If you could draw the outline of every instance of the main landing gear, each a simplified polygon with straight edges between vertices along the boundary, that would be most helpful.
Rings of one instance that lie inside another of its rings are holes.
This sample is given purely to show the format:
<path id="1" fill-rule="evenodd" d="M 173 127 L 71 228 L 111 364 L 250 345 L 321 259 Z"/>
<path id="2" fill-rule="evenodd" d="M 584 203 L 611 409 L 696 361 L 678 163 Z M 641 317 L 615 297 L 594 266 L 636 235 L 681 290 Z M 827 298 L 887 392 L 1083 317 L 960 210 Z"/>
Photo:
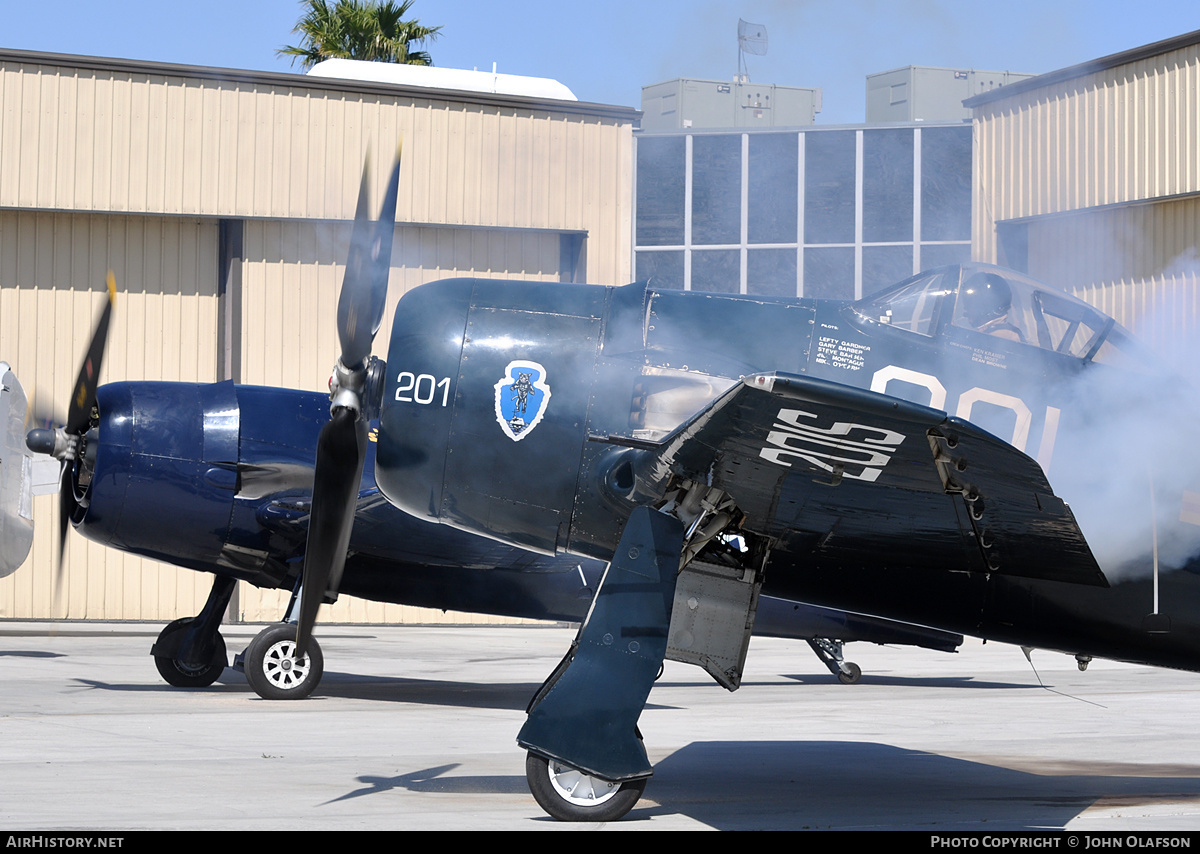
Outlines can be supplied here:
<path id="1" fill-rule="evenodd" d="M 185 688 L 203 688 L 214 684 L 228 665 L 226 644 L 219 631 L 221 619 L 228 605 L 236 582 L 233 578 L 218 576 L 200 614 L 195 617 L 176 620 L 163 629 L 151 651 L 160 675 L 171 686 Z M 244 671 L 248 683 L 258 696 L 268 700 L 302 699 L 309 696 L 319 684 L 323 674 L 323 654 L 316 640 L 310 638 L 308 652 L 298 660 L 294 658 L 296 630 L 295 623 L 286 622 L 272 625 L 261 631 L 235 660 L 234 667 Z M 289 607 L 289 614 L 295 610 L 295 595 Z"/>
<path id="2" fill-rule="evenodd" d="M 184 644 L 184 640 L 198 618 L 182 618 L 172 622 L 163 629 L 152 649 L 156 668 L 164 680 L 173 687 L 186 688 L 203 688 L 214 684 L 222 674 L 228 663 L 226 646 L 219 632 L 212 634 L 208 654 L 190 655 L 185 659 L 179 650 Z M 162 651 L 174 647 L 176 651 L 163 654 Z"/>
<path id="3" fill-rule="evenodd" d="M 607 822 L 622 818 L 638 802 L 653 771 L 637 729 L 637 721 L 665 658 L 701 666 L 722 686 L 735 691 L 740 682 L 767 554 L 765 540 L 743 545 L 723 533 L 739 524 L 740 513 L 720 489 L 687 481 L 668 496 L 663 508 L 637 507 L 631 512 L 611 561 L 600 582 L 589 613 L 565 657 L 531 700 L 517 743 L 527 750 L 526 779 L 534 799 L 550 816 L 563 821 Z"/>
<path id="4" fill-rule="evenodd" d="M 199 688 L 211 686 L 220 677 L 228 663 L 225 643 L 219 632 L 220 623 L 236 583 L 234 578 L 218 576 L 206 602 L 199 615 L 174 621 L 161 632 L 151 650 L 158 672 L 169 685 L 184 688 Z"/>

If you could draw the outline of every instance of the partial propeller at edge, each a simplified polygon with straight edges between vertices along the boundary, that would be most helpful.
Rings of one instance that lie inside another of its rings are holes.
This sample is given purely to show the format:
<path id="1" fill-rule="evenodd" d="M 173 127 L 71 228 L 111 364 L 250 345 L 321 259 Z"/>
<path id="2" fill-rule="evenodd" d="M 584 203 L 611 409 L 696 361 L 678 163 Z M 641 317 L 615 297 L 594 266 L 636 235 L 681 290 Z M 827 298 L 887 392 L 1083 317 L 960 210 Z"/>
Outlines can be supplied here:
<path id="1" fill-rule="evenodd" d="M 100 311 L 68 405 L 68 413 L 65 426 L 35 428 L 26 434 L 26 444 L 30 451 L 51 456 L 61 461 L 62 467 L 59 482 L 58 560 L 56 574 L 56 584 L 60 583 L 65 557 L 65 545 L 68 526 L 80 499 L 75 492 L 74 467 L 86 465 L 86 435 L 93 419 L 98 385 L 111 317 L 116 298 L 115 275 L 109 270 L 106 279 L 107 298 Z"/>
<path id="2" fill-rule="evenodd" d="M 367 380 L 367 363 L 385 308 L 395 222 L 401 159 L 398 150 L 377 222 L 368 217 L 369 162 L 364 165 L 345 276 L 339 299 L 337 320 L 341 354 L 330 381 L 331 419 L 322 429 L 318 441 L 312 504 L 304 561 L 295 653 L 297 659 L 305 654 L 319 607 L 328 592 L 335 595 L 341 580 L 356 509 L 358 491 L 366 456 L 367 422 L 363 414 L 363 395 Z"/>

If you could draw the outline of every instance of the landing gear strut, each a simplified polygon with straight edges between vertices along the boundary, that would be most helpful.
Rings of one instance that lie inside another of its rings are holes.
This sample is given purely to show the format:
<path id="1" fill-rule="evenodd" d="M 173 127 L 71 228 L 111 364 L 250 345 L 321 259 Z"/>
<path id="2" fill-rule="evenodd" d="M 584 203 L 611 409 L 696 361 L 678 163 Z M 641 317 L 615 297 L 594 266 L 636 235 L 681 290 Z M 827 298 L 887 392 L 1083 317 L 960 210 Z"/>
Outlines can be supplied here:
<path id="1" fill-rule="evenodd" d="M 526 765 L 527 781 L 537 803 L 556 819 L 571 821 L 614 821 L 627 813 L 636 803 L 653 771 L 637 731 L 637 721 L 667 651 L 667 633 L 684 531 L 678 519 L 641 506 L 631 513 L 615 554 L 600 583 L 591 610 L 568 653 L 532 699 L 517 743 L 529 751 Z"/>
<path id="2" fill-rule="evenodd" d="M 554 818 L 566 821 L 615 821 L 637 804 L 653 771 L 637 729 L 637 721 L 666 658 L 702 666 L 720 685 L 734 691 L 740 684 L 767 553 L 764 541 L 750 547 L 725 536 L 725 531 L 739 524 L 741 513 L 720 489 L 689 480 L 670 493 L 660 509 L 640 505 L 630 513 L 611 561 L 598 585 L 590 610 L 566 656 L 531 700 L 517 743 L 527 750 L 526 780 L 537 803 Z"/>
<path id="3" fill-rule="evenodd" d="M 228 663 L 225 642 L 219 632 L 220 623 L 237 581 L 231 577 L 217 576 L 206 602 L 199 615 L 174 621 L 162 630 L 151 650 L 157 669 L 164 680 L 173 687 L 198 688 L 211 686 L 220 677 Z"/>

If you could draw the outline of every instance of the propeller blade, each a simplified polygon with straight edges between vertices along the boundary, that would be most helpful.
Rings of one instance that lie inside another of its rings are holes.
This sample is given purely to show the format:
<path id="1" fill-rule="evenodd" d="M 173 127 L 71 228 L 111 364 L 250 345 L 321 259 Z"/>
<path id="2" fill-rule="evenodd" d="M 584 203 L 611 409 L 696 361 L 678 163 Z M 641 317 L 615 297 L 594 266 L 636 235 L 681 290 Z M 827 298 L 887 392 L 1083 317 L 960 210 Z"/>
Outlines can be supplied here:
<path id="1" fill-rule="evenodd" d="M 58 546 L 55 579 L 55 590 L 61 590 L 65 559 L 65 544 L 70 520 L 75 508 L 74 488 L 72 481 L 72 464 L 68 461 L 64 461 L 60 477 L 58 500 L 59 509 L 58 532 L 57 542 Z"/>
<path id="2" fill-rule="evenodd" d="M 60 588 L 65 560 L 65 546 L 68 526 L 77 504 L 74 489 L 73 475 L 76 457 L 82 447 L 80 438 L 88 431 L 96 401 L 96 396 L 109 327 L 116 296 L 115 276 L 110 269 L 106 276 L 107 299 L 99 314 L 69 402 L 65 427 L 55 428 L 53 417 L 34 406 L 29 407 L 26 414 L 26 427 L 32 423 L 42 425 L 27 432 L 26 445 L 33 452 L 52 456 L 62 461 L 59 488 L 58 556 L 56 574 L 56 586 Z"/>
<path id="3" fill-rule="evenodd" d="M 340 583 L 356 509 L 356 500 L 365 460 L 367 437 L 367 424 L 353 409 L 339 407 L 322 430 L 318 440 L 311 511 L 305 555 L 295 655 L 304 656 L 318 610 L 327 590 L 336 592 Z"/>
<path id="4" fill-rule="evenodd" d="M 331 384 L 332 417 L 322 430 L 318 442 L 311 510 L 302 579 L 296 641 L 296 657 L 304 655 L 325 592 L 336 593 L 340 584 L 356 510 L 356 499 L 366 456 L 367 422 L 362 416 L 361 394 L 366 377 L 367 361 L 385 309 L 398 195 L 400 152 L 398 148 L 378 221 L 373 222 L 368 218 L 369 164 L 364 165 L 346 270 L 338 306 L 338 330 L 342 353 Z"/>
<path id="5" fill-rule="evenodd" d="M 111 314 L 116 294 L 114 273 L 110 270 L 107 275 L 106 282 L 108 293 L 108 300 L 103 307 L 95 325 L 93 335 L 79 373 L 69 405 L 66 427 L 68 433 L 79 435 L 86 431 L 95 402 L 99 376 L 105 348 Z"/>
<path id="6" fill-rule="evenodd" d="M 346 369 L 353 370 L 364 364 L 370 353 L 373 340 L 382 320 L 385 307 L 396 211 L 401 154 L 398 150 L 378 221 L 373 223 L 369 220 L 366 208 L 369 179 L 369 164 L 365 165 L 361 183 L 345 276 L 338 304 L 338 331 L 342 349 L 341 362 Z"/>

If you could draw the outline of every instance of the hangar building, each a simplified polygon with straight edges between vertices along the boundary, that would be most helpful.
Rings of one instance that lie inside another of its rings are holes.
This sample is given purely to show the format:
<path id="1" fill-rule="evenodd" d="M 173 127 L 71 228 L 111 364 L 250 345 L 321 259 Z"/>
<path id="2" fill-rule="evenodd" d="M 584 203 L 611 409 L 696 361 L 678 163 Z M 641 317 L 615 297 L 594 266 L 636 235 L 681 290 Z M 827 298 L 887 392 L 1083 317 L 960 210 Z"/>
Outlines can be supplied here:
<path id="1" fill-rule="evenodd" d="M 422 282 L 457 275 L 623 284 L 630 280 L 633 109 L 541 97 L 457 91 L 315 77 L 0 50 L 0 354 L 26 386 L 65 405 L 111 267 L 120 293 L 104 367 L 104 379 L 210 381 L 228 378 L 247 383 L 323 390 L 337 352 L 334 315 L 364 156 L 370 151 L 376 164 L 372 206 L 377 209 L 396 142 L 403 137 L 404 156 L 388 310 L 376 346 L 385 350 L 391 314 L 401 293 Z M 167 620 L 195 614 L 206 597 L 212 578 L 119 553 L 71 535 L 63 591 L 54 596 L 54 499 L 35 499 L 38 532 L 31 557 L 20 571 L 0 581 L 0 616 Z M 437 614 L 343 598 L 325 619 L 374 622 L 427 619 Z M 279 620 L 285 598 L 242 585 L 233 610 L 243 620 Z"/>

